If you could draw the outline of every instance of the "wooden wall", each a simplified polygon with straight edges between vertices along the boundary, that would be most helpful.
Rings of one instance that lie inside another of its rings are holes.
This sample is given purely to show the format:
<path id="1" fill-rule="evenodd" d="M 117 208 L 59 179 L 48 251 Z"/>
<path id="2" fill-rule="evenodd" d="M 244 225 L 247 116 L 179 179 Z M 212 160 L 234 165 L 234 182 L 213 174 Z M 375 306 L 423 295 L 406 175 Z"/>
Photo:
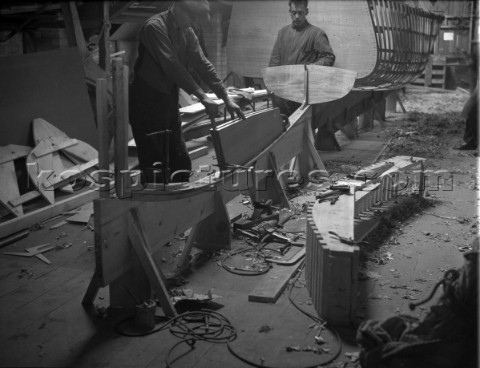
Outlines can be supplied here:
<path id="1" fill-rule="evenodd" d="M 0 57 L 0 112 L 0 145 L 16 144 L 21 145 L 32 145 L 31 125 L 33 118 L 43 118 L 65 132 L 71 137 L 82 140 L 97 148 L 96 129 L 92 108 L 88 95 L 82 66 L 77 48 L 41 52 L 15 56 Z"/>

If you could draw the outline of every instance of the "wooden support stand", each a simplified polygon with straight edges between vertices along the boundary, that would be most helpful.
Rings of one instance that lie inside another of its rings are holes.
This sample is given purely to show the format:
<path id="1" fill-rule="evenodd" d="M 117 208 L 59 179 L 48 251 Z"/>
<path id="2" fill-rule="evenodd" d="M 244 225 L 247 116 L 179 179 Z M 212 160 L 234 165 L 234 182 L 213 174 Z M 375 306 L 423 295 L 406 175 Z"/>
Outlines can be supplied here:
<path id="1" fill-rule="evenodd" d="M 278 109 L 268 109 L 250 114 L 246 120 L 235 120 L 212 128 L 211 133 L 221 173 L 214 177 L 208 177 L 193 183 L 152 185 L 140 190 L 131 185 L 132 177 L 125 169 L 124 155 L 127 149 L 124 126 L 127 122 L 125 110 L 118 110 L 122 101 L 126 106 L 125 68 L 115 61 L 114 66 L 115 115 L 117 124 L 115 140 L 115 186 L 118 199 L 105 197 L 95 201 L 94 215 L 96 259 L 96 271 L 84 300 L 85 305 L 91 304 L 99 287 L 110 286 L 110 306 L 132 308 L 132 297 L 125 292 L 126 287 L 141 298 L 148 298 L 152 288 L 167 315 L 174 315 L 174 310 L 170 302 L 161 270 L 155 265 L 153 255 L 166 243 L 187 230 L 191 230 L 179 264 L 180 268 L 186 267 L 193 247 L 209 251 L 230 248 L 230 224 L 225 204 L 247 190 L 254 199 L 275 198 L 280 204 L 289 205 L 280 168 L 288 164 L 292 158 L 297 157 L 299 175 L 306 181 L 313 170 L 327 178 L 325 167 L 313 146 L 311 127 L 311 107 L 307 106 L 291 115 L 288 127 L 280 115 Z M 105 153 L 101 153 L 100 167 L 104 167 Z M 99 130 L 105 132 L 100 125 Z M 100 119 L 102 125 L 105 119 Z"/>

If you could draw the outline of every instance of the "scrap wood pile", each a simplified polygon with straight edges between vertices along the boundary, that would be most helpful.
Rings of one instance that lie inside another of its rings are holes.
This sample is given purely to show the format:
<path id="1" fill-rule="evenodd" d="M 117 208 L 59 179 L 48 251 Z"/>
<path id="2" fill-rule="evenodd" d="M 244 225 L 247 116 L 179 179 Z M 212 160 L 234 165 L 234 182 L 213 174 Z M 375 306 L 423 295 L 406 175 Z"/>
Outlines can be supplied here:
<path id="1" fill-rule="evenodd" d="M 32 121 L 33 140 L 35 147 L 12 145 L 0 147 L 2 177 L 2 185 L 0 189 L 0 202 L 2 206 L 2 214 L 0 226 L 8 224 L 2 231 L 2 238 L 9 235 L 11 229 L 18 230 L 14 220 L 22 221 L 22 228 L 38 228 L 44 220 L 58 216 L 86 203 L 92 199 L 92 195 L 82 196 L 87 192 L 93 194 L 95 179 L 93 172 L 98 168 L 98 153 L 92 146 L 80 140 L 68 137 L 65 133 L 43 119 L 37 118 Z M 88 223 L 89 217 L 85 222 L 82 218 L 81 223 Z M 72 222 L 79 222 L 76 217 Z M 87 217 L 86 213 L 91 211 L 81 213 Z"/>

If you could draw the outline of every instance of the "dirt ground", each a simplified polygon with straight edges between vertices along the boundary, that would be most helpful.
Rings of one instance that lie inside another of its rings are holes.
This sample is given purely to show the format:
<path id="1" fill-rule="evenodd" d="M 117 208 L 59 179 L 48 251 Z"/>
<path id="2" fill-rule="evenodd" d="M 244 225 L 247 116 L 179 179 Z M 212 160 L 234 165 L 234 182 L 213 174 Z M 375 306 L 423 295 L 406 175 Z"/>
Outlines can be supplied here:
<path id="1" fill-rule="evenodd" d="M 463 105 L 469 96 L 463 89 L 441 93 L 407 92 L 402 98 L 407 114 L 387 114 L 387 128 L 380 133 L 390 136 L 391 140 L 381 159 L 399 155 L 407 155 L 426 158 L 425 200 L 421 200 L 411 194 L 415 184 L 415 173 L 405 173 L 404 197 L 412 196 L 400 205 L 369 237 L 370 247 L 362 252 L 362 263 L 364 270 L 362 277 L 363 289 L 359 318 L 383 319 L 396 314 L 409 314 L 408 303 L 426 298 L 436 282 L 442 278 L 446 270 L 459 267 L 463 264 L 463 254 L 470 249 L 471 241 L 478 232 L 478 151 L 458 151 L 453 148 L 463 144 L 464 123 L 460 115 Z M 427 313 L 431 304 L 426 303 L 413 314 L 419 317 Z"/>

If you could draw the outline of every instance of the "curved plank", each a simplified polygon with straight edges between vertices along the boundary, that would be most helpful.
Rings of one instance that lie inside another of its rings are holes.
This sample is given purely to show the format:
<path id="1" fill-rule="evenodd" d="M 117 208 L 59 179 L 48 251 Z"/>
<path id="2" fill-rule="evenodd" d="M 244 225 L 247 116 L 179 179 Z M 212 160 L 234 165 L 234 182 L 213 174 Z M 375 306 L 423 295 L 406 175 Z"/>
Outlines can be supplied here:
<path id="1" fill-rule="evenodd" d="M 69 138 L 65 133 L 47 121 L 41 118 L 35 118 L 32 123 L 32 129 L 34 141 L 37 146 L 42 140 L 50 139 L 54 144 L 59 145 L 64 140 Z M 90 145 L 77 139 L 77 144 L 73 145 L 62 150 L 65 154 L 74 159 L 76 164 L 90 161 L 94 159 L 98 158 L 98 151 Z"/>
<path id="2" fill-rule="evenodd" d="M 338 68 L 313 65 L 307 65 L 308 73 L 308 104 L 314 104 L 332 101 L 343 97 L 352 90 L 357 75 L 356 71 L 346 70 Z M 305 65 L 285 65 L 287 66 L 268 67 L 263 70 L 263 77 L 266 86 L 278 96 L 285 99 L 301 103 L 305 100 Z"/>

